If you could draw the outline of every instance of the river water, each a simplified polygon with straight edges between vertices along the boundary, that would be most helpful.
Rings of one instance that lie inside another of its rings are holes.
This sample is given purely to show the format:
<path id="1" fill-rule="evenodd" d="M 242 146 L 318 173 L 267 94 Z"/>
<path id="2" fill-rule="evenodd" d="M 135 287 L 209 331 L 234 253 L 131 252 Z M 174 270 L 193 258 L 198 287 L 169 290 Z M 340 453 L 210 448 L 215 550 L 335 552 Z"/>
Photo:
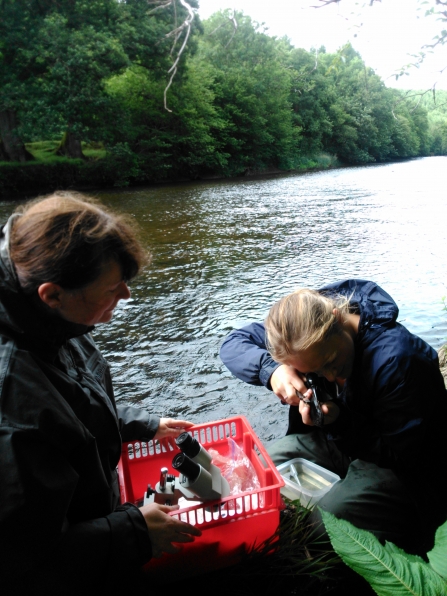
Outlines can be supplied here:
<path id="1" fill-rule="evenodd" d="M 94 337 L 111 364 L 117 401 L 135 404 L 156 414 L 188 419 L 200 423 L 245 413 L 260 438 L 267 443 L 285 434 L 288 411 L 271 392 L 262 387 L 251 387 L 233 378 L 220 361 L 218 353 L 223 339 L 233 328 L 264 317 L 272 303 L 298 286 L 316 287 L 343 278 L 373 279 L 394 297 L 400 308 L 399 321 L 437 348 L 447 340 L 447 316 L 441 299 L 447 294 L 447 205 L 444 179 L 447 157 L 430 157 L 405 162 L 310 173 L 121 190 L 95 193 L 104 203 L 132 215 L 140 225 L 144 241 L 152 255 L 152 265 L 131 285 L 132 299 L 116 308 L 113 321 L 94 330 Z M 0 211 L 2 221 L 15 208 L 13 203 L 1 202 Z"/>

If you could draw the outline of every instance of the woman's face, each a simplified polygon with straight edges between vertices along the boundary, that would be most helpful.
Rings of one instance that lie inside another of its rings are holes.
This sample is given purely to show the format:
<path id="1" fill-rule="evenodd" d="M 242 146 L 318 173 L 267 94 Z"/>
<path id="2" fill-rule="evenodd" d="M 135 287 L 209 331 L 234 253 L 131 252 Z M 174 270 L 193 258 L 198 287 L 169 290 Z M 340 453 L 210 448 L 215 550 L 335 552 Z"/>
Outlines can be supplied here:
<path id="1" fill-rule="evenodd" d="M 331 381 L 346 379 L 351 377 L 355 353 L 353 336 L 348 332 L 342 329 L 341 333 L 332 335 L 327 339 L 289 358 L 285 363 L 292 366 L 303 374 L 313 372 Z"/>
<path id="2" fill-rule="evenodd" d="M 116 261 L 111 261 L 105 265 L 101 274 L 97 279 L 82 289 L 76 290 L 61 290 L 60 299 L 60 305 L 57 310 L 59 315 L 63 318 L 74 323 L 90 326 L 110 321 L 113 315 L 113 311 L 119 301 L 123 299 L 125 300 L 130 298 L 130 291 L 122 276 L 121 268 Z"/>

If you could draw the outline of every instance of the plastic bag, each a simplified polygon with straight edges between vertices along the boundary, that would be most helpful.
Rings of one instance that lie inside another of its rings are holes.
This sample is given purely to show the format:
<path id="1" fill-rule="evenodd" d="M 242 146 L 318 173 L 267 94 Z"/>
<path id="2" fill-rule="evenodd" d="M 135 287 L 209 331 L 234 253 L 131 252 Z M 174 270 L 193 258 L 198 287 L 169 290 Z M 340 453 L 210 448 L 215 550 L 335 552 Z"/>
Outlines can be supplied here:
<path id="1" fill-rule="evenodd" d="M 245 453 L 232 438 L 228 438 L 228 455 L 222 455 L 214 449 L 209 449 L 208 451 L 212 457 L 212 463 L 218 467 L 221 471 L 222 476 L 228 481 L 230 488 L 230 495 L 236 495 L 245 492 L 253 491 L 261 488 L 259 480 L 254 467 L 247 455 Z"/>

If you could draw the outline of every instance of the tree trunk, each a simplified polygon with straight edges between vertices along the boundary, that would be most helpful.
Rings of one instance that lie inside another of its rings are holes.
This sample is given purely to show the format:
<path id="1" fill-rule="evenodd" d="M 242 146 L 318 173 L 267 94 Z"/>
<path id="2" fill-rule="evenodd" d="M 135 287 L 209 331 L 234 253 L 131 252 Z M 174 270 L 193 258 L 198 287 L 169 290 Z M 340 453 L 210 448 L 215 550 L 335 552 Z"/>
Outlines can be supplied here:
<path id="1" fill-rule="evenodd" d="M 32 155 L 27 150 L 17 133 L 17 117 L 14 110 L 4 110 L 0 112 L 0 136 L 1 140 L 0 153 L 0 159 L 7 161 L 26 162 L 34 159 Z"/>
<path id="2" fill-rule="evenodd" d="M 64 134 L 59 147 L 56 153 L 57 155 L 64 156 L 72 158 L 79 158 L 85 160 L 86 158 L 82 151 L 81 142 L 74 134 L 67 130 Z"/>
<path id="3" fill-rule="evenodd" d="M 0 137 L 0 161 L 9 161 L 7 154 L 2 141 Z"/>

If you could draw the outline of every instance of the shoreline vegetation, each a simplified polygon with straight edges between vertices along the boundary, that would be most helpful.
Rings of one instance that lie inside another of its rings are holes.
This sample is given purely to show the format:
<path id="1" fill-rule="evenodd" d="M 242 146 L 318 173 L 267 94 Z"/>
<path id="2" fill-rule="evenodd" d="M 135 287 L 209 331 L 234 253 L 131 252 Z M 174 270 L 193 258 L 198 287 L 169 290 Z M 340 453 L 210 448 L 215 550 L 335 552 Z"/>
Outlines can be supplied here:
<path id="1" fill-rule="evenodd" d="M 36 155 L 36 160 L 25 162 L 0 162 L 0 200 L 13 200 L 30 198 L 62 189 L 86 192 L 105 189 L 148 186 L 147 187 L 198 181 L 200 182 L 257 178 L 272 175 L 300 174 L 354 166 L 338 159 L 336 155 L 325 153 L 302 158 L 296 168 L 286 170 L 275 167 L 255 168 L 248 168 L 241 173 L 231 176 L 225 176 L 220 173 L 207 173 L 193 177 L 164 178 L 148 175 L 145 171 L 107 154 L 101 144 L 83 144 L 83 150 L 88 160 L 74 159 L 54 156 L 47 159 L 40 157 L 42 146 L 55 144 L 54 143 L 32 143 L 25 145 L 32 155 Z M 389 163 L 407 161 L 415 158 L 395 158 L 380 163 Z"/>
<path id="2" fill-rule="evenodd" d="M 293 46 L 289 39 L 270 36 L 265 26 L 239 11 L 220 11 L 203 21 L 180 4 L 155 0 L 158 8 L 147 12 L 147 3 L 91 0 L 87 2 L 19 5 L 7 3 L 0 25 L 0 37 L 4 41 L 1 61 L 3 86 L 0 110 L 0 198 L 10 198 L 47 193 L 59 189 L 84 190 L 172 183 L 311 171 L 346 165 L 363 165 L 435 155 L 447 155 L 447 91 L 402 91 L 386 86 L 349 43 L 330 54 L 323 46 L 309 51 Z M 175 52 L 179 39 L 172 34 L 181 20 L 189 33 L 180 53 Z"/>
<path id="3" fill-rule="evenodd" d="M 52 155 L 56 143 L 51 142 L 27 143 L 26 148 L 36 159 L 25 163 L 15 162 L 0 162 L 0 198 L 5 200 L 31 197 L 61 189 L 68 189 L 88 192 L 100 189 L 135 186 L 155 186 L 196 181 L 217 181 L 227 179 L 253 178 L 272 175 L 296 174 L 345 167 L 350 164 L 343 164 L 336 156 L 324 153 L 309 157 L 302 158 L 296 168 L 288 170 L 272 167 L 247 169 L 240 173 L 227 178 L 220 173 L 204 173 L 193 178 L 184 176 L 170 179 L 161 176 L 157 177 L 134 164 L 129 164 L 126 159 L 121 160 L 114 155 L 107 154 L 102 144 L 83 144 L 83 151 L 88 160 L 74 159 Z"/>

